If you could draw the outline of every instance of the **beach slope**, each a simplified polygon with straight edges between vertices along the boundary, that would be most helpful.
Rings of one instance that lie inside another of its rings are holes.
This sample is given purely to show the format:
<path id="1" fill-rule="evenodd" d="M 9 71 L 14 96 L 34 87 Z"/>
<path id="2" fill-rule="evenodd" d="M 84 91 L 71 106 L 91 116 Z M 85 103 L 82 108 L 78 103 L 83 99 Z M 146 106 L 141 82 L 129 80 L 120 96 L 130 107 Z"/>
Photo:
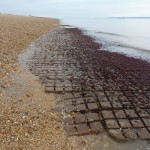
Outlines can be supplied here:
<path id="1" fill-rule="evenodd" d="M 27 16 L 22 16 L 6 14 L 0 14 L 0 77 L 4 76 L 16 68 L 16 62 L 18 54 L 24 50 L 31 42 L 50 30 L 51 29 L 55 27 L 59 24 L 59 20 L 57 19 L 43 18 L 39 17 Z"/>

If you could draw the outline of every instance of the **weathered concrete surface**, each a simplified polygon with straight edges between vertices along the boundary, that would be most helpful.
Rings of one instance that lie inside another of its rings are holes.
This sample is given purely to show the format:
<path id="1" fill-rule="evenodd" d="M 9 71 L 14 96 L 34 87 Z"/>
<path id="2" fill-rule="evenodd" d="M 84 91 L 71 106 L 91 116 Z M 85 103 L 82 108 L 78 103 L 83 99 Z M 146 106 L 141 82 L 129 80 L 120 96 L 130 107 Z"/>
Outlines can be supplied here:
<path id="1" fill-rule="evenodd" d="M 83 35 L 81 31 L 77 29 L 67 29 L 61 28 L 59 29 L 55 29 L 36 41 L 36 47 L 38 47 L 28 61 L 27 65 L 29 70 L 38 77 L 45 87 L 45 92 L 51 92 L 55 94 L 56 103 L 61 107 L 56 109 L 64 114 L 64 129 L 67 131 L 68 135 L 75 135 L 96 134 L 105 130 L 109 135 L 117 140 L 122 141 L 137 139 L 150 139 L 150 64 L 141 60 L 127 57 L 123 55 L 100 50 L 101 46 L 100 44 L 94 42 L 94 40 L 87 36 Z"/>

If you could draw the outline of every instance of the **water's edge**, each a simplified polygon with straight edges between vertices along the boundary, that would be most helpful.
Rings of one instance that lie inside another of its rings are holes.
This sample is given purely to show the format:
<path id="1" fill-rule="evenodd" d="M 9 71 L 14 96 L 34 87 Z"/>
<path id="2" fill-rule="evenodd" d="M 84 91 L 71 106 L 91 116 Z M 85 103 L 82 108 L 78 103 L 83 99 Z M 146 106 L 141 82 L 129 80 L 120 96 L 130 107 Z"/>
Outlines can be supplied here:
<path id="1" fill-rule="evenodd" d="M 150 61 L 150 49 L 147 47 L 143 47 L 139 45 L 138 44 L 140 40 L 140 39 L 137 38 L 137 44 L 135 41 L 136 37 L 134 40 L 132 38 L 122 34 L 110 32 L 98 31 L 97 29 L 93 30 L 91 30 L 89 26 L 89 29 L 87 25 L 84 27 L 83 23 L 81 26 L 80 22 L 78 25 L 78 21 L 76 24 L 71 22 L 69 22 L 65 20 L 61 20 L 61 24 L 64 25 L 66 25 L 72 27 L 77 27 L 85 31 L 85 34 L 87 34 L 95 38 L 96 41 L 103 44 L 103 49 L 106 50 L 121 53 L 126 54 L 124 55 L 131 56 L 137 58 L 144 59 L 142 60 Z"/>

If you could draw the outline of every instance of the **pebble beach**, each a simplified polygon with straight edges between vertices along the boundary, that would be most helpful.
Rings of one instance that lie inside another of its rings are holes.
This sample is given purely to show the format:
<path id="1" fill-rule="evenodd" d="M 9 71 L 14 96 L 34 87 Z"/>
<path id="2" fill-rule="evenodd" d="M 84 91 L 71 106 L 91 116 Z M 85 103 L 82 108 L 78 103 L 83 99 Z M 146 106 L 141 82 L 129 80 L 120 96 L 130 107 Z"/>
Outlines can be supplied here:
<path id="1" fill-rule="evenodd" d="M 50 30 L 52 28 L 56 26 L 59 22 L 59 20 L 55 19 L 41 18 L 29 16 L 21 16 L 5 14 L 0 14 L 0 60 L 0 77 L 2 77 L 6 75 L 11 71 L 15 69 L 17 64 L 16 64 L 18 56 L 31 42 Z"/>
<path id="2" fill-rule="evenodd" d="M 136 149 L 143 150 L 149 150 L 150 129 L 149 122 L 150 108 L 149 101 L 150 95 L 149 91 L 150 75 L 150 66 L 149 62 L 131 57 L 126 56 L 122 54 L 106 51 L 103 47 L 101 43 L 97 43 L 94 38 L 84 34 L 84 32 L 78 28 L 68 28 L 69 26 L 60 25 L 59 20 L 29 16 L 27 17 L 4 14 L 0 14 L 0 33 L 2 38 L 0 42 L 0 59 L 1 63 L 0 94 L 0 149 L 24 149 L 43 149 L 47 150 L 51 149 L 74 150 L 97 150 L 101 149 L 106 150 L 123 150 L 127 149 L 132 150 Z"/>

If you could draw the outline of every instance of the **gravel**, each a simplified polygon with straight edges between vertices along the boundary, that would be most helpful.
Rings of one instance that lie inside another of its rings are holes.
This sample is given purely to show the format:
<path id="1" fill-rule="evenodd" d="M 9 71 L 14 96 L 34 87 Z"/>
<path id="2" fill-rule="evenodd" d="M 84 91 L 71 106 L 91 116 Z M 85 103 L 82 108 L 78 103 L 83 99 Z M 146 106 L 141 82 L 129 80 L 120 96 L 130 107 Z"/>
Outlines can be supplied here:
<path id="1" fill-rule="evenodd" d="M 17 60 L 18 54 L 22 52 L 31 42 L 50 30 L 51 29 L 55 27 L 59 24 L 59 20 L 55 19 L 43 18 L 28 16 L 21 16 L 4 14 L 0 14 L 0 78 L 6 75 L 8 75 L 11 71 L 15 71 L 16 70 L 17 62 L 16 64 Z"/>

